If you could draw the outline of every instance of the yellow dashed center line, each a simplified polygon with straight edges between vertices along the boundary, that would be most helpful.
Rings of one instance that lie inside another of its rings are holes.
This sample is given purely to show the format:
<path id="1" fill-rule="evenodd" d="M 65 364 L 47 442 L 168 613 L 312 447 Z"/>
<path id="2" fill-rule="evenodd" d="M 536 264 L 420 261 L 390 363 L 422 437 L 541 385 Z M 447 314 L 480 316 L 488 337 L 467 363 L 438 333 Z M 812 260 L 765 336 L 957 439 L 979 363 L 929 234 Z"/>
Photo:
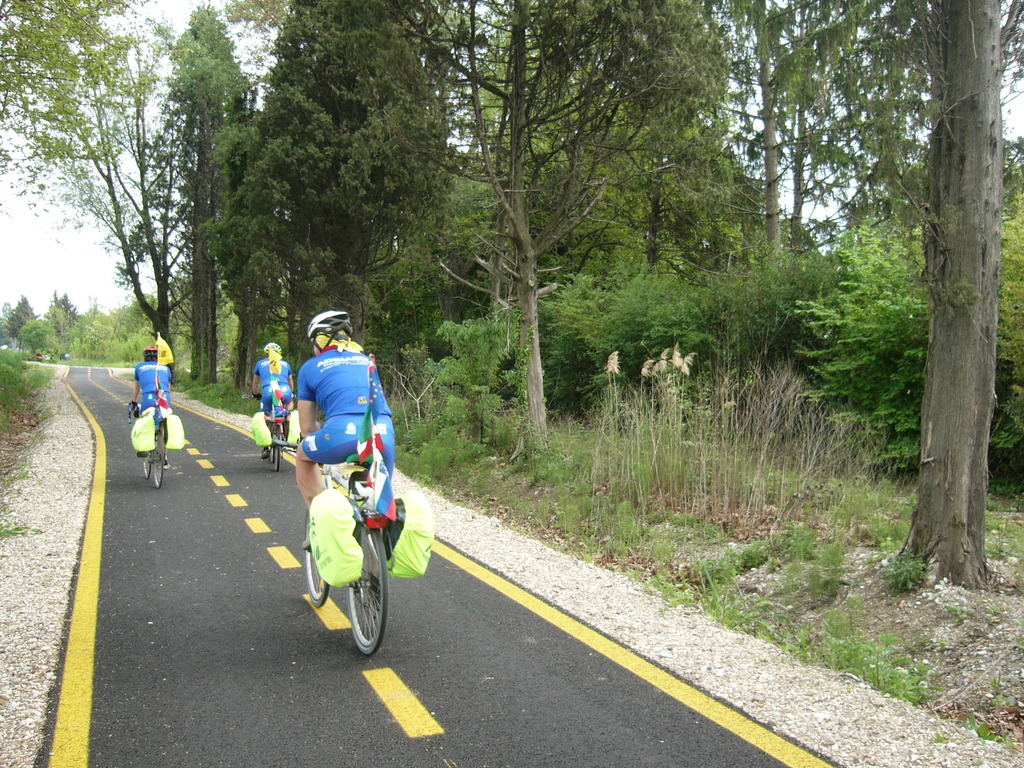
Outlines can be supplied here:
<path id="1" fill-rule="evenodd" d="M 198 459 L 197 462 L 200 467 L 207 469 L 213 469 L 214 465 L 209 460 L 205 459 Z"/>
<path id="2" fill-rule="evenodd" d="M 416 738 L 443 734 L 444 730 L 405 684 L 401 680 L 394 671 L 388 668 L 363 671 L 364 676 L 409 737 Z"/>
<path id="3" fill-rule="evenodd" d="M 193 447 L 190 447 L 186 449 L 189 454 L 194 456 L 199 455 L 201 454 L 200 450 Z"/>
<path id="4" fill-rule="evenodd" d="M 328 630 L 343 630 L 351 628 L 351 623 L 333 600 L 329 599 L 320 607 L 313 606 L 308 595 L 305 595 L 305 599 L 310 605 Z"/>
<path id="5" fill-rule="evenodd" d="M 253 533 L 266 533 L 271 532 L 270 528 L 261 518 L 255 517 L 257 518 L 247 518 L 245 521 Z"/>
<path id="6" fill-rule="evenodd" d="M 217 487 L 226 487 L 230 485 L 228 481 L 224 476 L 220 475 L 212 475 L 211 479 Z"/>
<path id="7" fill-rule="evenodd" d="M 269 547 L 267 550 L 281 568 L 285 569 L 302 567 L 291 553 L 287 547 L 283 546 Z"/>
<path id="8" fill-rule="evenodd" d="M 241 495 L 235 494 L 226 494 L 225 498 L 226 498 L 233 507 L 244 507 L 248 506 L 247 502 L 243 499 Z"/>

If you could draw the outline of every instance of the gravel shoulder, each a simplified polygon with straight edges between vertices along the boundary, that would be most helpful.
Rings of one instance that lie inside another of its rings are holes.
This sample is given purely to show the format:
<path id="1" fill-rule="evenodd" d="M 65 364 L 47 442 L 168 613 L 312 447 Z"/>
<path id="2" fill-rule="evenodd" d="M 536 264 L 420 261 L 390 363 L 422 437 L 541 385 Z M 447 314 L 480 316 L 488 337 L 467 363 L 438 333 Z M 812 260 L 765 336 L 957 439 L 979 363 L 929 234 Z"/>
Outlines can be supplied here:
<path id="1" fill-rule="evenodd" d="M 909 766 L 1023 768 L 1024 756 L 902 702 L 880 694 L 855 678 L 799 663 L 774 646 L 716 625 L 692 607 L 673 607 L 626 576 L 575 559 L 507 527 L 497 519 L 450 502 L 428 489 L 420 488 L 434 508 L 439 539 L 660 666 L 745 713 L 775 731 L 811 747 L 843 768 L 905 768 Z M 41 747 L 49 693 L 54 684 L 67 618 L 67 607 L 89 501 L 95 442 L 88 422 L 66 391 L 60 367 L 46 400 L 53 414 L 41 425 L 27 455 L 26 467 L 0 488 L 0 516 L 30 530 L 27 535 L 0 538 L 0 768 L 32 768 Z M 209 408 L 177 392 L 175 403 L 247 429 L 249 419 Z M 398 495 L 418 486 L 399 472 L 395 482 Z M 60 467 L 62 483 L 52 483 L 53 467 Z"/>

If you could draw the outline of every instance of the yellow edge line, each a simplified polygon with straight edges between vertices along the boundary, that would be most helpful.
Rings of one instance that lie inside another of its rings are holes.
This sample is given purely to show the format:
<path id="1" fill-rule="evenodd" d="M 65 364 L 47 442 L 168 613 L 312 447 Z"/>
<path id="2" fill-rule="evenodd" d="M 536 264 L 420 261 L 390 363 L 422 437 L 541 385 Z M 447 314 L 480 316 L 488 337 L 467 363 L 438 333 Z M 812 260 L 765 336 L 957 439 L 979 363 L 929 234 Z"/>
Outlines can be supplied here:
<path id="1" fill-rule="evenodd" d="M 365 678 L 409 737 L 416 738 L 443 734 L 444 730 L 412 692 L 401 680 L 394 671 L 388 668 L 363 671 Z"/>
<path id="2" fill-rule="evenodd" d="M 438 541 L 434 541 L 433 551 L 583 643 L 688 707 L 728 730 L 791 768 L 832 768 L 831 764 L 771 731 L 737 711 L 684 682 L 585 625 L 479 565 Z"/>
<path id="3" fill-rule="evenodd" d="M 96 440 L 96 451 L 93 480 L 72 611 L 50 761 L 50 768 L 84 768 L 88 766 L 93 690 L 93 678 L 105 501 L 106 465 L 106 446 L 104 434 L 88 408 L 65 380 L 65 386 L 89 422 Z"/>

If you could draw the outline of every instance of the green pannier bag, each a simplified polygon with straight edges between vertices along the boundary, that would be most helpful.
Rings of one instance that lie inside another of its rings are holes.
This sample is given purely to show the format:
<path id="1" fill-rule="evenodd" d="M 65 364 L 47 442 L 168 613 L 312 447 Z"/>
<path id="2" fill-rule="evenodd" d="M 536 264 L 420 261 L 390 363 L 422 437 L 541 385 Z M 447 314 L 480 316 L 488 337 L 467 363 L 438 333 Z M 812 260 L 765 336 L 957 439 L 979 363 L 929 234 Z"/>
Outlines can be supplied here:
<path id="1" fill-rule="evenodd" d="M 145 413 L 140 416 L 135 422 L 132 427 L 131 437 L 133 446 L 136 452 L 147 452 L 155 449 L 155 425 L 153 415 L 153 409 L 148 409 Z"/>
<path id="2" fill-rule="evenodd" d="M 325 489 L 312 500 L 309 511 L 309 541 L 312 553 L 321 576 L 327 583 L 337 587 L 343 586 L 357 580 L 362 575 L 363 553 L 359 542 L 353 534 L 356 526 L 349 500 L 338 489 Z"/>
<path id="3" fill-rule="evenodd" d="M 432 545 L 435 537 L 433 512 L 424 495 L 416 490 L 396 499 L 399 523 L 398 539 L 393 546 L 392 557 L 388 564 L 389 573 L 395 578 L 417 578 L 423 576 L 427 569 L 432 551 Z"/>
<path id="4" fill-rule="evenodd" d="M 269 447 L 272 443 L 272 437 L 264 416 L 264 412 L 260 411 L 253 416 L 251 426 L 253 437 L 256 443 L 260 447 Z"/>
<path id="5" fill-rule="evenodd" d="M 300 435 L 299 420 L 298 412 L 294 410 L 290 414 L 288 420 L 288 430 L 287 441 L 291 443 L 298 443 Z"/>
<path id="6" fill-rule="evenodd" d="M 185 443 L 184 429 L 180 417 L 173 413 L 166 416 L 167 429 L 165 447 L 171 450 L 179 450 L 183 448 Z"/>

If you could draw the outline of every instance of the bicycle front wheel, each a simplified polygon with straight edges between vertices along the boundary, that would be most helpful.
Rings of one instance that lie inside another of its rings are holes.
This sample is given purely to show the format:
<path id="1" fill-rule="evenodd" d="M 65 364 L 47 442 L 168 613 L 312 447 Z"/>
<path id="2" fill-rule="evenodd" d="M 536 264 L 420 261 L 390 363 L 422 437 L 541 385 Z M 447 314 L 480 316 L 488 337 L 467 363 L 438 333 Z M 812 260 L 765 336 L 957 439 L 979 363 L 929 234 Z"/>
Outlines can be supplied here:
<path id="1" fill-rule="evenodd" d="M 304 550 L 304 567 L 307 589 L 311 603 L 316 607 L 320 607 L 326 602 L 330 586 L 327 582 L 325 582 L 319 573 L 315 559 L 310 549 Z M 308 535 L 308 526 L 309 516 L 307 511 L 306 519 L 307 523 L 306 529 Z"/>
<path id="2" fill-rule="evenodd" d="M 382 531 L 359 526 L 357 533 L 363 552 L 363 568 L 361 578 L 347 587 L 348 616 L 352 626 L 353 637 L 357 647 L 364 655 L 372 655 L 379 647 L 382 642 L 386 625 L 388 604 L 388 575 L 384 551 Z"/>

